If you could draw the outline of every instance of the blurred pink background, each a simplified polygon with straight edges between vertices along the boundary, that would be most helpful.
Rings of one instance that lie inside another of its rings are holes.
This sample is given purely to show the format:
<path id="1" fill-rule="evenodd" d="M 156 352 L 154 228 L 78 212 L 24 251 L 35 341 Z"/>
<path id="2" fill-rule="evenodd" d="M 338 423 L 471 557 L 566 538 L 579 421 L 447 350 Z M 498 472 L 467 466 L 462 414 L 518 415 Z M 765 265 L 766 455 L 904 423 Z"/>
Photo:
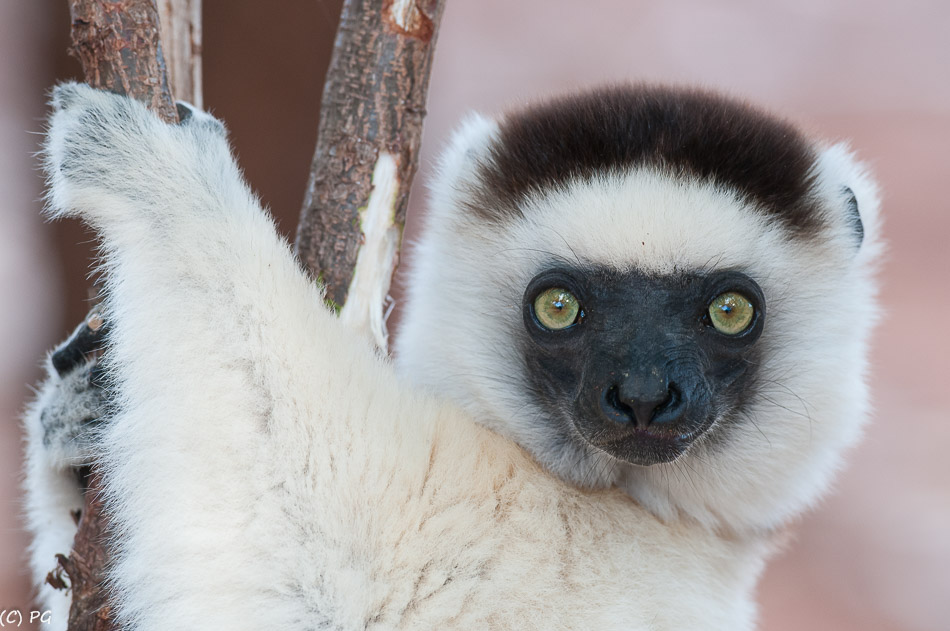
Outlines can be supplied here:
<path id="1" fill-rule="evenodd" d="M 436 51 L 420 177 L 424 182 L 439 147 L 457 120 L 469 108 L 489 113 L 541 95 L 608 81 L 643 79 L 697 83 L 729 91 L 777 111 L 825 139 L 846 139 L 875 172 L 882 186 L 890 252 L 882 273 L 885 316 L 874 347 L 875 418 L 828 501 L 795 525 L 793 543 L 768 567 L 760 588 L 762 630 L 944 631 L 950 627 L 950 413 L 945 384 L 950 376 L 950 243 L 950 157 L 950 3 L 933 0 L 882 1 L 808 0 L 747 1 L 449 0 Z M 90 254 L 89 236 L 74 224 L 43 225 L 38 215 L 41 182 L 32 157 L 43 122 L 45 90 L 56 80 L 80 75 L 76 63 L 65 57 L 69 23 L 65 0 L 0 0 L 0 222 L 0 507 L 0 609 L 30 609 L 19 501 L 20 432 L 17 420 L 43 351 L 62 338 L 86 311 L 86 267 Z M 315 135 L 318 100 L 340 0 L 287 0 L 279 3 L 205 0 L 205 105 L 226 120 L 247 176 L 290 235 L 295 227 Z M 422 208 L 424 187 L 417 185 L 412 208 Z"/>

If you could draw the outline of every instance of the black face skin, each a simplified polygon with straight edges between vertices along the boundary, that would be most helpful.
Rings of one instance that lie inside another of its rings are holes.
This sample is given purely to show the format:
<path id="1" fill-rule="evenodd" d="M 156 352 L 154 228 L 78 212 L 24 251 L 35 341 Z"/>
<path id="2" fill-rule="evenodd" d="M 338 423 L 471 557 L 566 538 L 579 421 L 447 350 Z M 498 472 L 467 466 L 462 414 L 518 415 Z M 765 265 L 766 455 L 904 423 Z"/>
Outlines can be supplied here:
<path id="1" fill-rule="evenodd" d="M 523 301 L 524 324 L 528 332 L 524 353 L 528 377 L 540 405 L 552 422 L 569 424 L 568 433 L 624 462 L 646 466 L 675 460 L 698 438 L 709 431 L 718 416 L 741 405 L 741 394 L 753 378 L 757 364 L 754 348 L 765 321 L 765 301 L 761 289 L 749 276 L 733 271 L 658 277 L 599 269 L 556 268 L 539 274 L 527 287 Z M 582 313 L 574 325 L 560 330 L 549 330 L 539 322 L 533 305 L 537 296 L 551 287 L 565 288 L 579 300 Z M 742 293 L 753 304 L 756 313 L 748 327 L 734 336 L 721 333 L 711 325 L 708 309 L 714 298 L 727 291 Z"/>

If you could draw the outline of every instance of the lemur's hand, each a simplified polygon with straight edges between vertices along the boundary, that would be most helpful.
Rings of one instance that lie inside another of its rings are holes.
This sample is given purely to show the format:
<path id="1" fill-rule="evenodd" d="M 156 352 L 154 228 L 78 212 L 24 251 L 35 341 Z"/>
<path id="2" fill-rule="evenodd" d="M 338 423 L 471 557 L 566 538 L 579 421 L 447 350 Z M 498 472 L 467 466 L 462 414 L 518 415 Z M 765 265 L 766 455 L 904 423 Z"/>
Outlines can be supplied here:
<path id="1" fill-rule="evenodd" d="M 102 317 L 94 311 L 74 331 L 71 335 L 51 353 L 49 376 L 41 388 L 39 419 L 43 430 L 43 442 L 51 461 L 63 467 L 89 464 L 95 453 L 96 429 L 107 414 L 110 400 L 108 382 L 98 361 L 98 353 L 103 349 L 108 329 Z"/>
<path id="2" fill-rule="evenodd" d="M 168 125 L 137 101 L 80 84 L 68 83 L 54 87 L 51 103 L 53 111 L 43 152 L 49 187 L 47 209 L 54 215 L 80 215 L 98 229 L 114 222 L 114 211 L 134 206 L 140 215 L 154 217 L 171 207 L 178 207 L 183 194 L 215 189 L 221 164 L 232 165 L 224 125 L 210 115 L 184 103 L 177 104 L 181 124 Z"/>

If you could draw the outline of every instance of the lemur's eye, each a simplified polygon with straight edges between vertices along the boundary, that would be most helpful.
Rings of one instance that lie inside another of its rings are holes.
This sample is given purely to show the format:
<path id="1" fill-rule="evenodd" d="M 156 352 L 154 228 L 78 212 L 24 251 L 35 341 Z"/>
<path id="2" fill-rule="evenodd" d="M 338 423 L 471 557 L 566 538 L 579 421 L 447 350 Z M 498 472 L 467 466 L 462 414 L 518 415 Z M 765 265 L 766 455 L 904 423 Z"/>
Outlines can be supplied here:
<path id="1" fill-rule="evenodd" d="M 560 330 L 568 328 L 580 320 L 582 314 L 579 302 L 575 296 L 565 289 L 558 287 L 554 287 L 541 292 L 534 300 L 534 312 L 539 323 L 548 330 Z"/>
<path id="2" fill-rule="evenodd" d="M 730 291 L 721 294 L 714 299 L 708 309 L 710 321 L 716 330 L 726 335 L 737 335 L 748 329 L 754 319 L 755 309 L 752 303 L 742 294 L 734 291 Z"/>

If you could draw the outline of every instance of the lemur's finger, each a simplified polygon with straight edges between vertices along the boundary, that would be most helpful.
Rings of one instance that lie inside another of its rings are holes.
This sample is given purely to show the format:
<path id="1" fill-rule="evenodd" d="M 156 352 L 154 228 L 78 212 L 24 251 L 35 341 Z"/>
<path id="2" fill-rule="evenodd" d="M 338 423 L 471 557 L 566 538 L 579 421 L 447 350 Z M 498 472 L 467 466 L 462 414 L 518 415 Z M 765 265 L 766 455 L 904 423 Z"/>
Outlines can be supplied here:
<path id="1" fill-rule="evenodd" d="M 87 317 L 74 331 L 71 336 L 52 353 L 51 360 L 53 366 L 59 375 L 63 376 L 85 362 L 90 355 L 102 349 L 108 328 L 103 318 L 94 310 Z"/>

